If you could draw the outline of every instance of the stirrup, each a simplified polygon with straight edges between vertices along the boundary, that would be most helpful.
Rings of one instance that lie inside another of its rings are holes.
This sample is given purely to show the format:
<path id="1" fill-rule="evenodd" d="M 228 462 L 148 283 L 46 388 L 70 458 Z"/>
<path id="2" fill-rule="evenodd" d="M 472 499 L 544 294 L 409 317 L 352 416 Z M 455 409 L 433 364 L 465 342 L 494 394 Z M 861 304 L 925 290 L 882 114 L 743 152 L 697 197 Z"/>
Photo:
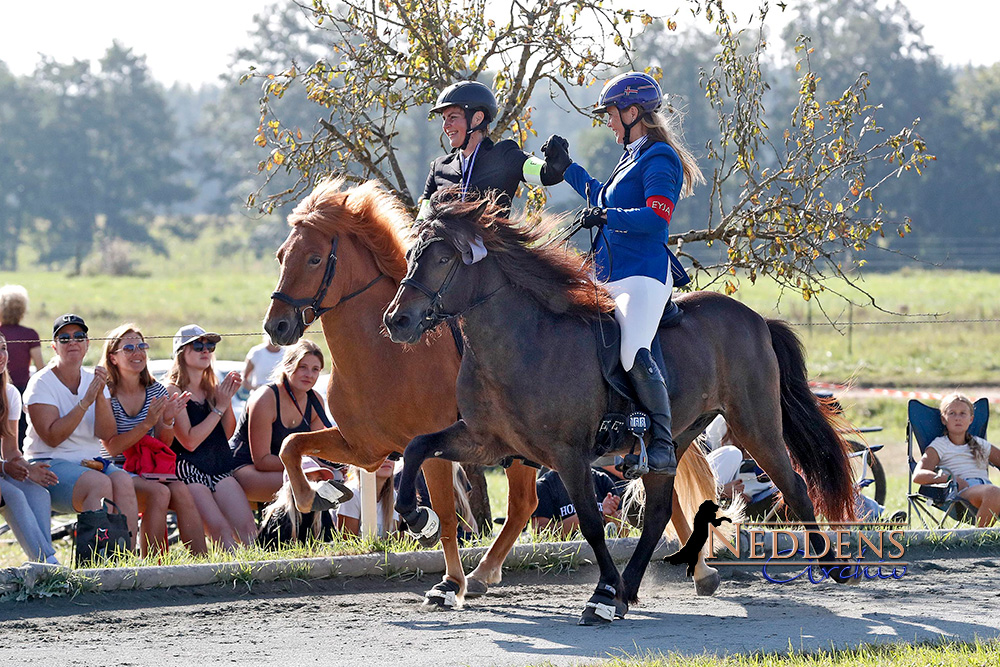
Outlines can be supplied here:
<path id="1" fill-rule="evenodd" d="M 649 472 L 648 456 L 643 436 L 650 427 L 650 420 L 647 414 L 638 411 L 630 413 L 627 420 L 629 431 L 637 438 L 639 450 L 637 455 L 634 444 L 629 454 L 623 457 L 615 456 L 615 468 L 628 480 L 638 479 Z"/>

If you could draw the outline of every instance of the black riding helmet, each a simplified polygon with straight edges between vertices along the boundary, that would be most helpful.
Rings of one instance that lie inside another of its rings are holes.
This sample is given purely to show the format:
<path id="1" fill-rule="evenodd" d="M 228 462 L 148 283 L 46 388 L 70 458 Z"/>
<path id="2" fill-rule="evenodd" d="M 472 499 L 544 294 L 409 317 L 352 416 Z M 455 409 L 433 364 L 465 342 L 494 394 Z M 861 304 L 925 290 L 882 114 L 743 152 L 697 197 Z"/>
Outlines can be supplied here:
<path id="1" fill-rule="evenodd" d="M 436 104 L 430 111 L 430 115 L 443 112 L 447 107 L 458 106 L 464 109 L 468 126 L 466 140 L 463 144 L 463 149 L 471 133 L 480 130 L 485 131 L 492 120 L 497 117 L 498 107 L 496 99 L 492 91 L 488 86 L 476 81 L 460 81 L 449 86 L 438 96 Z M 475 111 L 481 111 L 484 115 L 484 120 L 478 125 L 472 128 L 472 119 Z"/>

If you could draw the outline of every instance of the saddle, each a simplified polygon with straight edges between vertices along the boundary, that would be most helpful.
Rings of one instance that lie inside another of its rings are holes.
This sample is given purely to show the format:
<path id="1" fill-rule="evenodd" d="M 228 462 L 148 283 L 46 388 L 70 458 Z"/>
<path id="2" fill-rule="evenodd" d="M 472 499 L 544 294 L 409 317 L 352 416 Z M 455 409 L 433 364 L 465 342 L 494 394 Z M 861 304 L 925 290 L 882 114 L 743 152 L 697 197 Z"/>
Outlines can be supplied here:
<path id="1" fill-rule="evenodd" d="M 608 386 L 632 405 L 639 403 L 627 374 L 620 362 L 621 330 L 619 324 L 611 314 L 606 314 L 591 324 L 595 337 L 598 357 L 603 377 Z M 683 320 L 684 312 L 672 299 L 667 305 L 659 324 L 659 329 L 677 326 Z M 651 351 L 655 360 L 662 366 L 663 359 L 658 336 L 654 338 Z"/>
<path id="2" fill-rule="evenodd" d="M 627 373 L 620 363 L 621 329 L 613 315 L 607 314 L 592 323 L 597 349 L 598 359 L 603 378 L 610 389 L 608 393 L 608 407 L 599 427 L 595 445 L 595 457 L 600 458 L 610 451 L 624 448 L 626 434 L 632 433 L 640 443 L 648 426 L 648 416 L 635 410 L 640 404 Z M 672 299 L 666 306 L 658 328 L 662 329 L 677 326 L 683 318 L 684 312 Z M 664 364 L 658 336 L 653 339 L 651 353 L 661 369 Z M 625 412 L 615 410 L 624 402 Z"/>

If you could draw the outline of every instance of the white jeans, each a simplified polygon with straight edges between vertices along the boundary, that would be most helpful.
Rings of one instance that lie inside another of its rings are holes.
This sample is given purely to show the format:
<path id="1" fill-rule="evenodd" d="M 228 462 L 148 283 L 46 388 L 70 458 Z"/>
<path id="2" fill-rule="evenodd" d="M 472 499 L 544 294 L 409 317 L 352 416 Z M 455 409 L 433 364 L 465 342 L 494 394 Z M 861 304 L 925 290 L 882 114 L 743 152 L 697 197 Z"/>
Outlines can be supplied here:
<path id="1" fill-rule="evenodd" d="M 665 307 L 671 296 L 673 283 L 673 276 L 668 272 L 666 284 L 647 276 L 630 276 L 604 285 L 614 298 L 616 304 L 615 317 L 620 326 L 622 335 L 620 355 L 622 365 L 627 372 L 631 370 L 637 353 L 641 348 L 651 349 L 652 341 L 657 334 L 659 323 Z"/>

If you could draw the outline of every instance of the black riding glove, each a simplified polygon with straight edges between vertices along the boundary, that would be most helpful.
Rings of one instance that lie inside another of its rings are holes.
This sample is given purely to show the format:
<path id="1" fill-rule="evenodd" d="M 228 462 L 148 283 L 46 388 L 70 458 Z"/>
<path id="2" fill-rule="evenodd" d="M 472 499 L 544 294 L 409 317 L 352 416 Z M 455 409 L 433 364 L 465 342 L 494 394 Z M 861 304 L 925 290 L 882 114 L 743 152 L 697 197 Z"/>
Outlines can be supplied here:
<path id="1" fill-rule="evenodd" d="M 576 222 L 584 229 L 590 229 L 596 227 L 600 227 L 606 224 L 607 220 L 607 214 L 605 209 L 594 207 L 587 208 L 579 212 L 576 217 Z"/>
<path id="2" fill-rule="evenodd" d="M 569 147 L 568 141 L 562 137 L 557 135 L 551 135 L 542 146 L 541 150 L 545 158 L 545 165 L 544 170 L 549 181 L 553 179 L 556 183 L 562 180 L 565 171 L 572 162 L 568 151 Z"/>

